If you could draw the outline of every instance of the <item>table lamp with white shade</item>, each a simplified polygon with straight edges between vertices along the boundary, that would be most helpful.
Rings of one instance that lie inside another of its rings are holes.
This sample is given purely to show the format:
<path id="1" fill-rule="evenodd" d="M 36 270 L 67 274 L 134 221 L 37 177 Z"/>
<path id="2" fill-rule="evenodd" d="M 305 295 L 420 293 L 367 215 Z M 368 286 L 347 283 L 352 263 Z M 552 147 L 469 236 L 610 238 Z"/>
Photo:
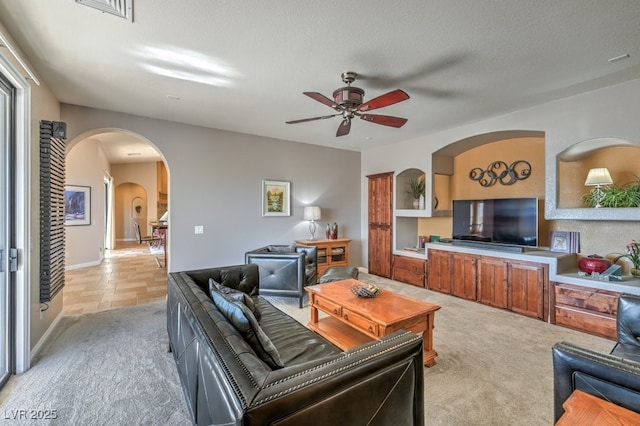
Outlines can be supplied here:
<path id="1" fill-rule="evenodd" d="M 310 241 L 315 241 L 315 236 L 316 226 L 315 221 L 320 220 L 321 218 L 321 211 L 320 207 L 316 206 L 305 206 L 303 212 L 303 220 L 310 221 L 309 228 L 310 234 L 311 232 L 311 237 Z"/>
<path id="2" fill-rule="evenodd" d="M 607 168 L 594 168 L 589 170 L 589 172 L 585 182 L 585 186 L 595 186 L 594 190 L 594 199 L 596 202 L 595 208 L 599 208 L 602 207 L 601 203 L 605 195 L 601 187 L 604 186 L 613 184 L 613 181 L 609 172 Z"/>

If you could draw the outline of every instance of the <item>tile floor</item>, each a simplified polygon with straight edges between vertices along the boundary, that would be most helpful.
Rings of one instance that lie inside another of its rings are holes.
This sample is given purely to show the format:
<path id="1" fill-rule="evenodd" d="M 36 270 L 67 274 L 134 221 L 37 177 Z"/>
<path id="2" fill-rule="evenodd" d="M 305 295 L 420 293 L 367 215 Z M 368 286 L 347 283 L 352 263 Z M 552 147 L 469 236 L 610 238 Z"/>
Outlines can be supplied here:
<path id="1" fill-rule="evenodd" d="M 163 267 L 158 267 L 156 256 L 150 253 L 148 245 L 144 244 L 140 245 L 135 242 L 119 242 L 114 250 L 107 250 L 104 261 L 97 266 L 67 271 L 65 286 L 63 290 L 63 309 L 65 315 L 75 315 L 106 310 L 112 308 L 137 305 L 166 299 L 167 270 Z"/>

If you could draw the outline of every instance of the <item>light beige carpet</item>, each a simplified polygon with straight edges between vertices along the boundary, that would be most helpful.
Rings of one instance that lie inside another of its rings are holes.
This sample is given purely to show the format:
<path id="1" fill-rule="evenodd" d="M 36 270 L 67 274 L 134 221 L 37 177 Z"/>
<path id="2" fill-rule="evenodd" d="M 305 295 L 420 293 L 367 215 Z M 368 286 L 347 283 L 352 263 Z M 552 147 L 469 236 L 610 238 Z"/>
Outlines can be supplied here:
<path id="1" fill-rule="evenodd" d="M 191 425 L 172 354 L 168 352 L 168 336 L 166 330 L 166 301 L 63 318 L 28 372 L 12 377 L 0 393 L 0 424 L 16 425 Z"/>
<path id="2" fill-rule="evenodd" d="M 28 372 L 12 377 L 0 394 L 0 421 L 11 425 L 34 424 L 114 425 L 119 424 L 177 425 L 190 424 L 182 391 L 172 355 L 167 352 L 166 307 L 164 301 L 146 305 L 64 318 Z M 557 341 L 565 340 L 606 352 L 613 346 L 613 342 L 472 302 L 362 273 L 361 280 L 408 296 L 438 304 L 442 307 L 436 314 L 434 337 L 438 357 L 435 367 L 425 369 L 425 425 L 553 425 L 553 391 L 551 347 Z M 309 307 L 299 309 L 297 298 L 268 298 L 277 306 L 304 324 L 309 321 Z M 11 420 L 7 417 L 44 412 L 42 410 L 56 410 L 56 420 Z"/>
<path id="3" fill-rule="evenodd" d="M 438 353 L 434 367 L 424 369 L 425 377 L 425 425 L 521 425 L 553 425 L 553 380 L 551 348 L 555 342 L 566 340 L 608 353 L 613 346 L 614 342 L 466 300 L 367 274 L 361 272 L 359 280 L 374 284 L 385 290 L 389 290 L 439 305 L 441 309 L 436 314 L 434 336 L 434 347 Z M 278 298 L 271 301 L 277 306 L 305 324 L 309 321 L 309 308 L 298 309 L 297 301 Z"/>

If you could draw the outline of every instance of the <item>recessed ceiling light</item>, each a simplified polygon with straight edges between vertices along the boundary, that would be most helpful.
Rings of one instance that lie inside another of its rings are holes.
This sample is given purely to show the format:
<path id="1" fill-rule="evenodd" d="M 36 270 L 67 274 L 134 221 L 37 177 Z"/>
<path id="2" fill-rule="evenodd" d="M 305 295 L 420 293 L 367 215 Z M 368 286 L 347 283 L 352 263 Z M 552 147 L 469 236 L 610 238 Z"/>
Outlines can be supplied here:
<path id="1" fill-rule="evenodd" d="M 617 61 L 629 58 L 631 56 L 627 53 L 608 59 L 608 62 L 612 63 Z"/>

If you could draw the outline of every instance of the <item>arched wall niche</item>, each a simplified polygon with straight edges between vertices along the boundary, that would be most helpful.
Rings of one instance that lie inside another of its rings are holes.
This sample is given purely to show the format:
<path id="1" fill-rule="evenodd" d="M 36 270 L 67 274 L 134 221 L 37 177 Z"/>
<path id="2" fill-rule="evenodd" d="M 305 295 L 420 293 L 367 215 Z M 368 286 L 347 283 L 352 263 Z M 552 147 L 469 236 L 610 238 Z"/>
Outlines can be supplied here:
<path id="1" fill-rule="evenodd" d="M 512 140 L 527 139 L 537 139 L 541 140 L 541 145 L 544 145 L 545 132 L 533 130 L 504 130 L 475 135 L 453 142 L 432 154 L 432 169 L 433 175 L 431 181 L 432 204 L 433 216 L 446 216 L 450 214 L 452 193 L 455 192 L 452 177 L 454 173 L 454 161 L 455 157 L 472 150 L 497 142 Z M 493 160 L 502 160 L 505 158 L 493 158 Z M 484 164 L 478 163 L 478 167 Z M 538 167 L 536 173 L 540 172 Z"/>
<path id="2" fill-rule="evenodd" d="M 549 180 L 555 178 L 551 187 L 553 192 L 547 199 L 547 219 L 612 220 L 624 220 L 637 221 L 640 214 L 639 208 L 592 208 L 585 205 L 582 201 L 582 196 L 589 192 L 590 188 L 583 185 L 590 168 L 605 167 L 609 169 L 614 184 L 620 186 L 637 181 L 640 177 L 640 164 L 637 160 L 640 156 L 640 141 L 610 137 L 602 137 L 585 140 L 575 143 L 557 154 L 555 161 L 552 166 L 556 168 L 548 172 Z"/>
<path id="3" fill-rule="evenodd" d="M 129 182 L 125 182 L 116 186 L 115 191 L 115 223 L 116 239 L 121 240 L 133 240 L 136 238 L 133 225 L 134 221 L 137 222 L 141 229 L 145 232 L 147 227 L 146 212 L 136 212 L 136 206 L 144 207 L 146 211 L 147 197 L 147 193 L 144 187 L 136 183 Z"/>

